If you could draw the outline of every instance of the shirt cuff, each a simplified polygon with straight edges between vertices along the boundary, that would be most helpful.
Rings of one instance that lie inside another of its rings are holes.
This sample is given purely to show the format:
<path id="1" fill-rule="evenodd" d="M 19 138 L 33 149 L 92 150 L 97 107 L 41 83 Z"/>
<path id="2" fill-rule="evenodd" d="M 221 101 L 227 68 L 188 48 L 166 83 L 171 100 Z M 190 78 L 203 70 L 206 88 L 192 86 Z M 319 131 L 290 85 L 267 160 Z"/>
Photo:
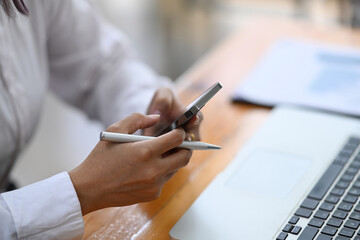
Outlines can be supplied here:
<path id="1" fill-rule="evenodd" d="M 83 236 L 84 226 L 80 204 L 71 180 L 67 172 L 64 172 L 44 180 L 14 191 L 3 193 L 2 195 L 9 208 L 14 221 L 17 234 L 19 239 L 73 239 Z"/>

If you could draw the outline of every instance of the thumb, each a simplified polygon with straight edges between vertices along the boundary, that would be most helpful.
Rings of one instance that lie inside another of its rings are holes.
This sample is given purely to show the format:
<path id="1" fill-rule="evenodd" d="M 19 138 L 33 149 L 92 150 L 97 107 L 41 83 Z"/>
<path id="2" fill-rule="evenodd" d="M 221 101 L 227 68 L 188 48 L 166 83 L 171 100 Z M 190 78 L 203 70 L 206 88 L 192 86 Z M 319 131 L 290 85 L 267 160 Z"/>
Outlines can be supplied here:
<path id="1" fill-rule="evenodd" d="M 133 114 L 113 124 L 109 127 L 108 127 L 107 131 L 114 132 L 129 134 L 131 134 L 138 130 L 138 129 L 142 129 L 150 127 L 154 125 L 159 121 L 160 117 L 160 115 L 155 114 L 149 115 L 145 115 L 138 113 L 133 113 Z"/>

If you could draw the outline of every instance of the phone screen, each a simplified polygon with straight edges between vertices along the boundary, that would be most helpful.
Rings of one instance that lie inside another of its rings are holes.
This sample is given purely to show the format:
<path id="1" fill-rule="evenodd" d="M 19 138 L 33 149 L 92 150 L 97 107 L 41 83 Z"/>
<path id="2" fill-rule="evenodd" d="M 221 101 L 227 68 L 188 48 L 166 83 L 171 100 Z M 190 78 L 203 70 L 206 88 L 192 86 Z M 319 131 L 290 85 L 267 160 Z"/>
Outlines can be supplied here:
<path id="1" fill-rule="evenodd" d="M 208 89 L 203 93 L 196 99 L 186 107 L 186 111 L 181 115 L 174 121 L 171 124 L 164 128 L 155 135 L 158 136 L 168 132 L 176 128 L 180 127 L 184 125 L 203 108 L 206 103 L 219 91 L 222 87 L 221 83 L 217 82 Z"/>

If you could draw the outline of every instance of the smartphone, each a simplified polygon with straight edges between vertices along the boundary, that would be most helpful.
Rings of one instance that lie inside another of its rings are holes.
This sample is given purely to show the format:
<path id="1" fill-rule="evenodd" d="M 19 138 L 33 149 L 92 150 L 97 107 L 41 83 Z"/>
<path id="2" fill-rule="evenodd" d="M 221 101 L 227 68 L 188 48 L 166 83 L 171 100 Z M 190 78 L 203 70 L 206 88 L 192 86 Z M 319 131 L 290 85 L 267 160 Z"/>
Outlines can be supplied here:
<path id="1" fill-rule="evenodd" d="M 168 126 L 164 128 L 155 135 L 155 136 L 159 136 L 172 130 L 183 126 L 194 116 L 198 113 L 211 98 L 219 91 L 222 87 L 221 83 L 217 82 L 204 92 L 199 97 L 186 107 L 186 111 L 181 115 L 173 122 Z"/>

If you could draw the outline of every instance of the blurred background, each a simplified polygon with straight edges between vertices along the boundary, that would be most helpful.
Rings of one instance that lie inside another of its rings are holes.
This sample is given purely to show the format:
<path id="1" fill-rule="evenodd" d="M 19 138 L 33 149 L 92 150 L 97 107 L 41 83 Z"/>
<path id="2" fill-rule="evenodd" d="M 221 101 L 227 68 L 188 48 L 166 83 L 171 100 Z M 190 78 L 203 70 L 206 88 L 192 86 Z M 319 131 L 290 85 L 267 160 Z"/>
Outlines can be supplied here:
<path id="1" fill-rule="evenodd" d="M 357 28 L 360 24 L 360 9 L 360 1 L 356 0 L 89 0 L 97 11 L 129 36 L 138 52 L 140 58 L 158 72 L 175 80 L 216 44 L 220 42 L 235 31 L 242 31 L 244 24 L 253 18 L 262 17 L 293 19 L 298 19 L 316 24 L 328 26 L 336 26 L 341 25 Z M 96 122 L 89 121 L 85 115 L 77 110 L 68 106 L 49 93 L 46 100 L 40 124 L 32 141 L 15 166 L 12 177 L 20 187 L 63 171 L 70 170 L 82 162 L 98 141 L 99 133 L 105 127 Z M 57 136 L 49 141 L 49 136 Z"/>
<path id="2" fill-rule="evenodd" d="M 141 58 L 152 67 L 160 73 L 176 79 L 209 49 L 234 31 L 241 31 L 242 24 L 250 18 L 259 17 L 294 18 L 312 22 L 316 24 L 359 26 L 359 17 L 356 13 L 360 6 L 360 1 L 356 0 L 133 0 L 129 1 L 123 0 L 89 0 L 93 5 L 104 17 L 117 26 L 130 37 L 138 51 Z"/>

